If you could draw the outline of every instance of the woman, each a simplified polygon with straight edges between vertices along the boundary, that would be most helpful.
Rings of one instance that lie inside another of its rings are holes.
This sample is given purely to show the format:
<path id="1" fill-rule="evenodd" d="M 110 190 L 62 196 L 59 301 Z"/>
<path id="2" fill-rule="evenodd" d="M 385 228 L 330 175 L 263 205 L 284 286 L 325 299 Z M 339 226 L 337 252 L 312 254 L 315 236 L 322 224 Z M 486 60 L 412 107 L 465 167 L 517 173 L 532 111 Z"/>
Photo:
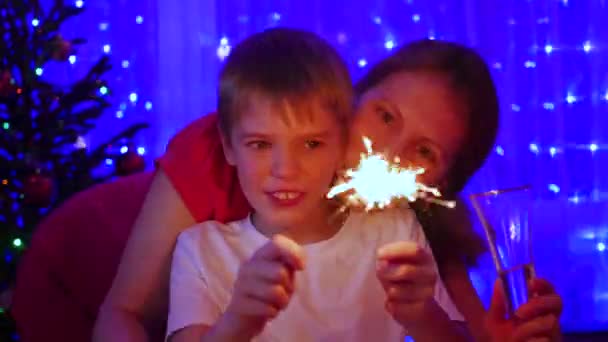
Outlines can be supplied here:
<path id="1" fill-rule="evenodd" d="M 423 182 L 439 186 L 447 197 L 455 198 L 471 177 L 481 166 L 490 152 L 495 139 L 498 126 L 498 102 L 494 85 L 487 67 L 481 58 L 470 49 L 451 43 L 432 41 L 419 41 L 405 46 L 372 68 L 355 87 L 358 97 L 357 108 L 351 130 L 351 148 L 347 162 L 351 165 L 356 161 L 362 148 L 360 141 L 362 135 L 370 136 L 376 148 L 426 168 Z M 215 116 L 211 115 L 190 126 L 173 140 L 163 158 L 125 251 L 116 279 L 100 311 L 95 336 L 100 341 L 144 341 L 147 333 L 154 337 L 164 326 L 167 308 L 167 291 L 170 257 L 178 234 L 188 226 L 211 218 L 225 222 L 243 217 L 250 210 L 239 189 L 234 172 L 225 162 L 215 125 Z M 467 212 L 461 209 L 452 211 L 434 207 L 417 209 L 419 217 L 437 260 L 441 276 L 458 308 L 467 320 L 469 329 L 477 339 L 497 339 L 503 336 L 523 341 L 536 336 L 553 338 L 559 333 L 557 318 L 561 309 L 561 300 L 544 281 L 533 286 L 539 287 L 538 296 L 524 307 L 525 323 L 515 328 L 512 321 L 504 320 L 504 296 L 496 289 L 491 315 L 487 315 L 468 277 L 467 268 L 483 250 L 481 241 L 472 231 Z"/>

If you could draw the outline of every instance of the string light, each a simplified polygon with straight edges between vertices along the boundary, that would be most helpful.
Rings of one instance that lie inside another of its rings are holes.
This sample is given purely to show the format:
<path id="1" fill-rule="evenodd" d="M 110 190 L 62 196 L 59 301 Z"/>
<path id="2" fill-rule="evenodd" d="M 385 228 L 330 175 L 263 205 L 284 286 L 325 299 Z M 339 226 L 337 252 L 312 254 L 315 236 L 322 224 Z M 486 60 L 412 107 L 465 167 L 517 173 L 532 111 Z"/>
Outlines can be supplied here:
<path id="1" fill-rule="evenodd" d="M 416 23 L 418 23 L 420 20 L 421 19 L 419 14 L 416 14 L 412 15 L 412 21 Z"/>
<path id="2" fill-rule="evenodd" d="M 555 107 L 554 103 L 550 102 L 546 102 L 544 103 L 543 104 L 543 108 L 547 110 L 551 111 L 555 109 Z"/>
<path id="3" fill-rule="evenodd" d="M 557 154 L 558 150 L 556 147 L 550 147 L 549 150 L 551 156 L 553 157 Z"/>
<path id="4" fill-rule="evenodd" d="M 138 101 L 138 97 L 137 93 L 132 93 L 129 95 L 129 99 L 132 103 L 136 103 Z"/>
<path id="5" fill-rule="evenodd" d="M 548 188 L 551 192 L 556 193 L 556 194 L 560 192 L 560 187 L 555 184 L 550 184 L 548 187 Z"/>
<path id="6" fill-rule="evenodd" d="M 138 24 L 142 24 L 144 20 L 142 16 L 141 15 L 137 15 L 139 16 L 136 16 L 136 23 Z"/>
<path id="7" fill-rule="evenodd" d="M 33 27 L 38 27 L 40 23 L 39 19 L 35 18 L 31 20 L 33 21 L 31 22 Z"/>
<path id="8" fill-rule="evenodd" d="M 495 150 L 498 155 L 503 156 L 505 155 L 505 152 L 502 146 L 498 145 L 500 146 L 497 146 Z"/>
<path id="9" fill-rule="evenodd" d="M 78 8 L 82 8 L 84 5 L 84 1 L 80 0 L 78 0 L 75 2 L 75 6 Z"/>
<path id="10" fill-rule="evenodd" d="M 148 101 L 147 100 L 145 104 L 145 108 L 148 112 L 149 111 L 153 109 L 153 105 L 152 102 Z"/>
<path id="11" fill-rule="evenodd" d="M 78 58 L 74 55 L 70 55 L 68 59 L 70 64 L 72 64 L 72 65 L 76 63 L 77 59 Z"/>
<path id="12" fill-rule="evenodd" d="M 547 44 L 546 46 L 545 44 L 544 50 L 546 54 L 551 54 L 553 51 L 553 46 L 549 44 Z"/>
<path id="13" fill-rule="evenodd" d="M 121 153 L 124 154 L 128 152 L 129 148 L 126 146 L 122 146 L 120 150 Z"/>
<path id="14" fill-rule="evenodd" d="M 111 51 L 111 46 L 109 44 L 105 44 L 103 47 L 103 52 L 107 54 L 109 54 Z"/>
<path id="15" fill-rule="evenodd" d="M 42 75 L 44 71 L 42 68 L 39 67 L 35 69 L 35 72 L 37 76 L 42 76 Z"/>
<path id="16" fill-rule="evenodd" d="M 395 46 L 395 42 L 391 39 L 390 38 L 386 40 L 384 45 L 387 50 L 392 50 Z"/>
<path id="17" fill-rule="evenodd" d="M 144 155 L 146 151 L 144 147 L 138 147 L 137 149 L 137 153 L 140 155 Z"/>
<path id="18" fill-rule="evenodd" d="M 575 195 L 570 197 L 569 196 L 568 201 L 572 203 L 577 204 L 580 202 L 580 197 L 577 195 Z"/>
<path id="19" fill-rule="evenodd" d="M 358 60 L 358 66 L 362 68 L 366 66 L 367 64 L 367 60 L 363 58 Z"/>
<path id="20" fill-rule="evenodd" d="M 603 242 L 598 242 L 596 247 L 599 252 L 604 252 L 606 249 L 606 244 Z"/>
<path id="21" fill-rule="evenodd" d="M 231 49 L 231 47 L 228 41 L 228 38 L 224 37 L 223 36 L 220 40 L 220 44 L 218 48 L 217 49 L 217 55 L 220 60 L 224 60 L 230 53 Z"/>
<path id="22" fill-rule="evenodd" d="M 74 147 L 77 149 L 85 149 L 87 148 L 87 144 L 83 136 L 78 136 L 75 143 L 74 142 Z"/>
<path id="23" fill-rule="evenodd" d="M 17 238 L 13 240 L 13 246 L 17 248 L 22 247 L 23 245 L 23 243 L 21 239 L 19 238 Z"/>
<path id="24" fill-rule="evenodd" d="M 551 20 L 547 17 L 544 17 L 537 19 L 537 23 L 540 24 L 548 24 L 550 21 Z"/>
<path id="25" fill-rule="evenodd" d="M 535 143 L 531 143 L 529 146 L 530 151 L 536 154 L 539 154 L 540 152 L 540 150 L 537 144 Z"/>
<path id="26" fill-rule="evenodd" d="M 126 69 L 129 68 L 130 64 L 131 63 L 127 60 L 123 60 L 121 63 L 121 66 Z"/>
<path id="27" fill-rule="evenodd" d="M 587 53 L 588 53 L 592 50 L 593 46 L 592 46 L 590 41 L 586 41 L 583 46 L 583 50 Z"/>
<path id="28" fill-rule="evenodd" d="M 592 152 L 596 152 L 598 149 L 598 145 L 594 143 L 593 143 L 589 145 L 589 150 Z"/>

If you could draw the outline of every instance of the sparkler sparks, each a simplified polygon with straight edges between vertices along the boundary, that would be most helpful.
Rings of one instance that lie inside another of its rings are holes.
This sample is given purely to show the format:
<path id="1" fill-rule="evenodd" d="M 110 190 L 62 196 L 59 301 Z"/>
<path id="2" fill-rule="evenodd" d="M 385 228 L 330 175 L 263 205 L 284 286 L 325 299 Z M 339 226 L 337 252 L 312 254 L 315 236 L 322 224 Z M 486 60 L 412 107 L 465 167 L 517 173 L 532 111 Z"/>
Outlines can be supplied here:
<path id="1" fill-rule="evenodd" d="M 405 168 L 400 166 L 397 157 L 392 164 L 383 154 L 374 152 L 372 148 L 372 141 L 366 137 L 362 137 L 367 153 L 362 153 L 359 164 L 356 168 L 347 170 L 345 174 L 346 181 L 333 187 L 326 196 L 332 198 L 340 194 L 351 192 L 347 197 L 346 207 L 360 204 L 364 205 L 366 210 L 382 209 L 403 199 L 412 202 L 419 198 L 451 208 L 455 207 L 455 202 L 436 199 L 442 195 L 438 189 L 416 182 L 416 177 L 426 171 L 422 168 Z"/>

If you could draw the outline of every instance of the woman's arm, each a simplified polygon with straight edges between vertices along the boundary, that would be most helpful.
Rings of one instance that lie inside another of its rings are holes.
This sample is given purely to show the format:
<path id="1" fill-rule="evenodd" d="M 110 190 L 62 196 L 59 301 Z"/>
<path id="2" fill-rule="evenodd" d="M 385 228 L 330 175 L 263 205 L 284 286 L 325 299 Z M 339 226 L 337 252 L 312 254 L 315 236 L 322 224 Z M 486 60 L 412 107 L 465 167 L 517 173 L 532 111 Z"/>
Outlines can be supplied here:
<path id="1" fill-rule="evenodd" d="M 488 341 L 488 335 L 485 326 L 485 318 L 486 312 L 482 302 L 471 282 L 466 265 L 462 262 L 454 261 L 444 265 L 442 269 L 442 278 L 450 297 L 459 311 L 465 318 L 470 333 L 474 338 L 475 341 Z"/>
<path id="2" fill-rule="evenodd" d="M 113 341 L 148 341 L 148 336 L 162 336 L 167 312 L 168 286 L 172 251 L 180 232 L 193 225 L 195 221 L 164 172 L 159 168 L 152 183 L 123 254 L 116 277 L 108 294 L 100 309 L 94 332 L 93 340 L 98 342 Z"/>

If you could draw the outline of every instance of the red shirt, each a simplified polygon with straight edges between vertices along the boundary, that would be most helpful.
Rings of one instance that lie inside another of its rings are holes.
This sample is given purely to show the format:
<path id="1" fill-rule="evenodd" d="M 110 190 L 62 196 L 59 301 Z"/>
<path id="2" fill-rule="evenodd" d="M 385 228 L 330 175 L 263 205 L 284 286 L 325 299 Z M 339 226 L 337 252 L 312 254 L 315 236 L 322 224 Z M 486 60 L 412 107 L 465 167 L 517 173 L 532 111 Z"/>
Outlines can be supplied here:
<path id="1" fill-rule="evenodd" d="M 195 120 L 177 134 L 170 142 L 165 155 L 158 160 L 158 166 L 166 173 L 172 184 L 197 222 L 212 220 L 227 222 L 244 218 L 250 212 L 250 207 L 241 190 L 237 176 L 236 169 L 227 163 L 220 140 L 220 135 L 217 125 L 217 114 L 213 113 Z"/>

